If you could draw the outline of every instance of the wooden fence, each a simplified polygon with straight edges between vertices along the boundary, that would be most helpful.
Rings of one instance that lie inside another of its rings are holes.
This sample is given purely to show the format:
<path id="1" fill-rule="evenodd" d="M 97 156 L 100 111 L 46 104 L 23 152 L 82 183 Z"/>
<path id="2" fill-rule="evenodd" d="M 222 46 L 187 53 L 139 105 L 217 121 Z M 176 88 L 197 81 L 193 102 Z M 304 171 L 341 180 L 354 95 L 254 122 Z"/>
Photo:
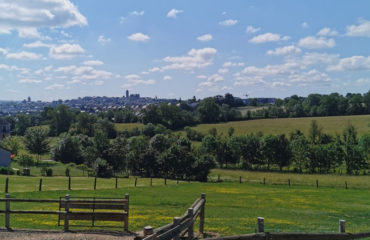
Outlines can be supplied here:
<path id="1" fill-rule="evenodd" d="M 288 233 L 280 232 L 265 232 L 264 225 L 264 218 L 258 216 L 257 221 L 257 232 L 259 233 L 241 235 L 211 238 L 206 238 L 201 240 L 342 240 L 357 239 L 366 238 L 370 237 L 370 232 L 358 233 L 345 233 L 345 220 L 339 220 L 339 233 L 296 233 L 292 232 Z"/>
<path id="2" fill-rule="evenodd" d="M 58 215 L 59 219 L 64 219 L 64 231 L 69 231 L 70 224 L 68 223 L 72 220 L 88 220 L 94 222 L 95 220 L 106 221 L 118 221 L 124 223 L 123 229 L 127 232 L 128 231 L 129 217 L 129 195 L 125 194 L 125 198 L 121 199 L 81 199 L 71 200 L 69 195 L 65 195 L 65 199 L 53 200 L 55 199 L 20 199 L 12 198 L 7 193 L 5 198 L 0 198 L 0 202 L 5 202 L 5 209 L 0 211 L 0 213 L 5 213 L 5 227 L 9 230 L 11 230 L 10 221 L 11 214 L 28 214 L 32 215 L 36 214 L 47 215 Z M 59 210 L 52 211 L 40 210 L 11 210 L 11 202 L 30 203 L 59 203 L 60 205 Z M 120 210 L 120 212 L 114 211 L 98 212 L 94 210 L 103 210 Z M 85 211 L 78 211 L 78 209 L 82 209 Z"/>
<path id="3" fill-rule="evenodd" d="M 167 240 L 171 239 L 178 240 L 183 236 L 187 235 L 187 239 L 194 239 L 194 224 L 199 215 L 200 220 L 199 233 L 203 235 L 204 229 L 205 207 L 206 199 L 206 195 L 202 194 L 200 198 L 195 201 L 188 210 L 182 217 L 174 217 L 173 222 L 164 226 L 154 229 L 150 226 L 146 226 L 143 231 L 144 233 L 144 240 Z"/>

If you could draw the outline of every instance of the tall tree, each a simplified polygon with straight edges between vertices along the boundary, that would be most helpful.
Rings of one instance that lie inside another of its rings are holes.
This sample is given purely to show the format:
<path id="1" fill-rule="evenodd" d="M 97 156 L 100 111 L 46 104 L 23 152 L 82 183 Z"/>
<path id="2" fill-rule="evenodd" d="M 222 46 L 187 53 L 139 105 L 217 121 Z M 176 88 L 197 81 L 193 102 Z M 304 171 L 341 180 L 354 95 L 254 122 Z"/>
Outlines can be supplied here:
<path id="1" fill-rule="evenodd" d="M 37 155 L 37 164 L 39 164 L 40 156 L 43 154 L 47 153 L 49 150 L 49 142 L 47 138 L 48 134 L 46 129 L 42 127 L 31 127 L 26 130 L 24 138 L 24 142 L 27 149 L 32 153 Z"/>

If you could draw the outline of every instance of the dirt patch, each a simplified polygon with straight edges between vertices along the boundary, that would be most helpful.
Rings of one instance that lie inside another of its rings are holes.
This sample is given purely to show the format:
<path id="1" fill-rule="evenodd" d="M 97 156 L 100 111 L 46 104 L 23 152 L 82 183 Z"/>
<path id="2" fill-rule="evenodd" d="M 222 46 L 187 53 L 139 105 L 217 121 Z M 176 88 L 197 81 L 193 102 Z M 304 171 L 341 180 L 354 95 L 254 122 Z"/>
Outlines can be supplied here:
<path id="1" fill-rule="evenodd" d="M 0 239 L 15 240 L 119 240 L 134 240 L 137 235 L 133 232 L 132 234 L 119 232 L 100 232 L 96 231 L 92 232 L 81 231 L 64 233 L 59 231 L 45 231 L 31 230 L 33 231 L 25 230 L 17 230 L 9 232 L 9 231 L 0 229 Z"/>

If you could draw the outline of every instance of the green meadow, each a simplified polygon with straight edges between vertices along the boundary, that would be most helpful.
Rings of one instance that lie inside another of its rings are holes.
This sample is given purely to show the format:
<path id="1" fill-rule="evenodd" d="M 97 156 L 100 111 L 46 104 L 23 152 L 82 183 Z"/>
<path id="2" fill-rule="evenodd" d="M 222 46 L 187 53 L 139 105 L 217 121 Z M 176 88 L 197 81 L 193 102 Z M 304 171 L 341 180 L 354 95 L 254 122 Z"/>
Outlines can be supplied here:
<path id="1" fill-rule="evenodd" d="M 93 178 L 72 178 L 72 191 L 67 190 L 67 178 L 58 177 L 44 178 L 44 187 L 42 192 L 37 191 L 39 178 L 10 176 L 9 190 L 12 197 L 23 198 L 57 199 L 68 194 L 72 196 L 111 197 L 123 197 L 125 193 L 130 194 L 130 222 L 129 227 L 131 231 L 138 231 L 147 225 L 157 227 L 172 222 L 174 216 L 181 216 L 201 193 L 207 194 L 205 231 L 217 232 L 223 235 L 251 233 L 255 232 L 257 217 L 265 217 L 265 231 L 338 232 L 338 219 L 346 219 L 346 231 L 351 232 L 369 231 L 370 207 L 370 189 L 368 185 L 355 188 L 344 189 L 343 187 L 319 187 L 294 184 L 290 186 L 272 184 L 268 182 L 264 185 L 259 182 L 232 182 L 210 183 L 184 182 L 168 181 L 165 186 L 163 179 L 153 179 L 153 186 L 150 186 L 150 179 L 138 179 L 137 187 L 134 187 L 134 177 L 119 179 L 119 189 L 114 189 L 115 179 L 98 179 L 96 191 L 92 190 L 93 186 Z M 21 215 L 11 215 L 11 227 L 16 228 L 63 229 L 57 226 L 57 216 Z M 12 203 L 11 209 L 46 210 L 58 210 L 58 204 L 20 203 Z M 4 185 L 5 177 L 1 176 L 0 181 L 0 191 L 4 191 Z M 354 177 L 354 181 L 369 181 L 369 177 Z M 4 224 L 4 215 L 0 215 L 0 227 Z M 307 175 L 297 175 L 296 178 L 301 177 L 304 182 Z M 121 223 L 108 223 L 122 228 Z M 212 175 L 220 173 L 215 170 Z M 239 171 L 234 174 L 240 175 Z"/>

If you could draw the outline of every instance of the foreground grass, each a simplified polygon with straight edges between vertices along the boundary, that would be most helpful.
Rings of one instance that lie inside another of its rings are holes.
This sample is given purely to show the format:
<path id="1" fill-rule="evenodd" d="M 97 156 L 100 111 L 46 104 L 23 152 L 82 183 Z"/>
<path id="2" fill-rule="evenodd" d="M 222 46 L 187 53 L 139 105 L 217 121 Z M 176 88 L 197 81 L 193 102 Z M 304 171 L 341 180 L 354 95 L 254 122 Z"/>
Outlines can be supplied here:
<path id="1" fill-rule="evenodd" d="M 245 121 L 240 121 L 223 123 L 213 124 L 201 124 L 193 128 L 193 129 L 207 135 L 211 128 L 216 128 L 218 132 L 224 135 L 227 135 L 228 129 L 232 126 L 235 130 L 235 135 L 245 135 L 249 133 L 254 133 L 261 132 L 264 134 L 271 134 L 275 135 L 280 134 L 288 134 L 297 129 L 303 132 L 307 136 L 311 121 L 316 120 L 319 126 L 323 127 L 323 132 L 333 135 L 337 134 L 341 135 L 345 127 L 349 122 L 355 126 L 359 136 L 370 132 L 369 122 L 370 124 L 370 115 L 360 115 L 356 116 L 345 116 L 323 117 L 294 118 L 272 119 L 265 119 Z"/>
<path id="2" fill-rule="evenodd" d="M 140 230 L 147 225 L 157 227 L 173 221 L 173 216 L 181 216 L 196 198 L 202 193 L 207 194 L 205 231 L 219 232 L 223 235 L 248 233 L 255 232 L 256 218 L 260 216 L 265 217 L 265 231 L 272 231 L 338 232 L 338 219 L 346 219 L 346 231 L 351 232 L 369 231 L 370 207 L 370 191 L 366 189 L 336 189 L 323 187 L 318 189 L 308 186 L 300 186 L 264 185 L 253 183 L 242 184 L 229 182 L 225 183 L 190 183 L 162 185 L 134 187 L 132 185 L 124 186 L 118 189 L 102 189 L 94 191 L 88 190 L 29 192 L 12 192 L 12 196 L 19 198 L 35 198 L 56 199 L 67 194 L 78 196 L 123 197 L 126 192 L 130 194 L 130 231 Z M 46 216 L 12 215 L 10 224 L 15 228 L 35 228 L 56 229 L 57 216 Z M 57 210 L 57 204 L 30 204 L 12 203 L 12 209 L 42 209 Z M 4 218 L 0 214 L 0 226 L 4 225 Z"/>

